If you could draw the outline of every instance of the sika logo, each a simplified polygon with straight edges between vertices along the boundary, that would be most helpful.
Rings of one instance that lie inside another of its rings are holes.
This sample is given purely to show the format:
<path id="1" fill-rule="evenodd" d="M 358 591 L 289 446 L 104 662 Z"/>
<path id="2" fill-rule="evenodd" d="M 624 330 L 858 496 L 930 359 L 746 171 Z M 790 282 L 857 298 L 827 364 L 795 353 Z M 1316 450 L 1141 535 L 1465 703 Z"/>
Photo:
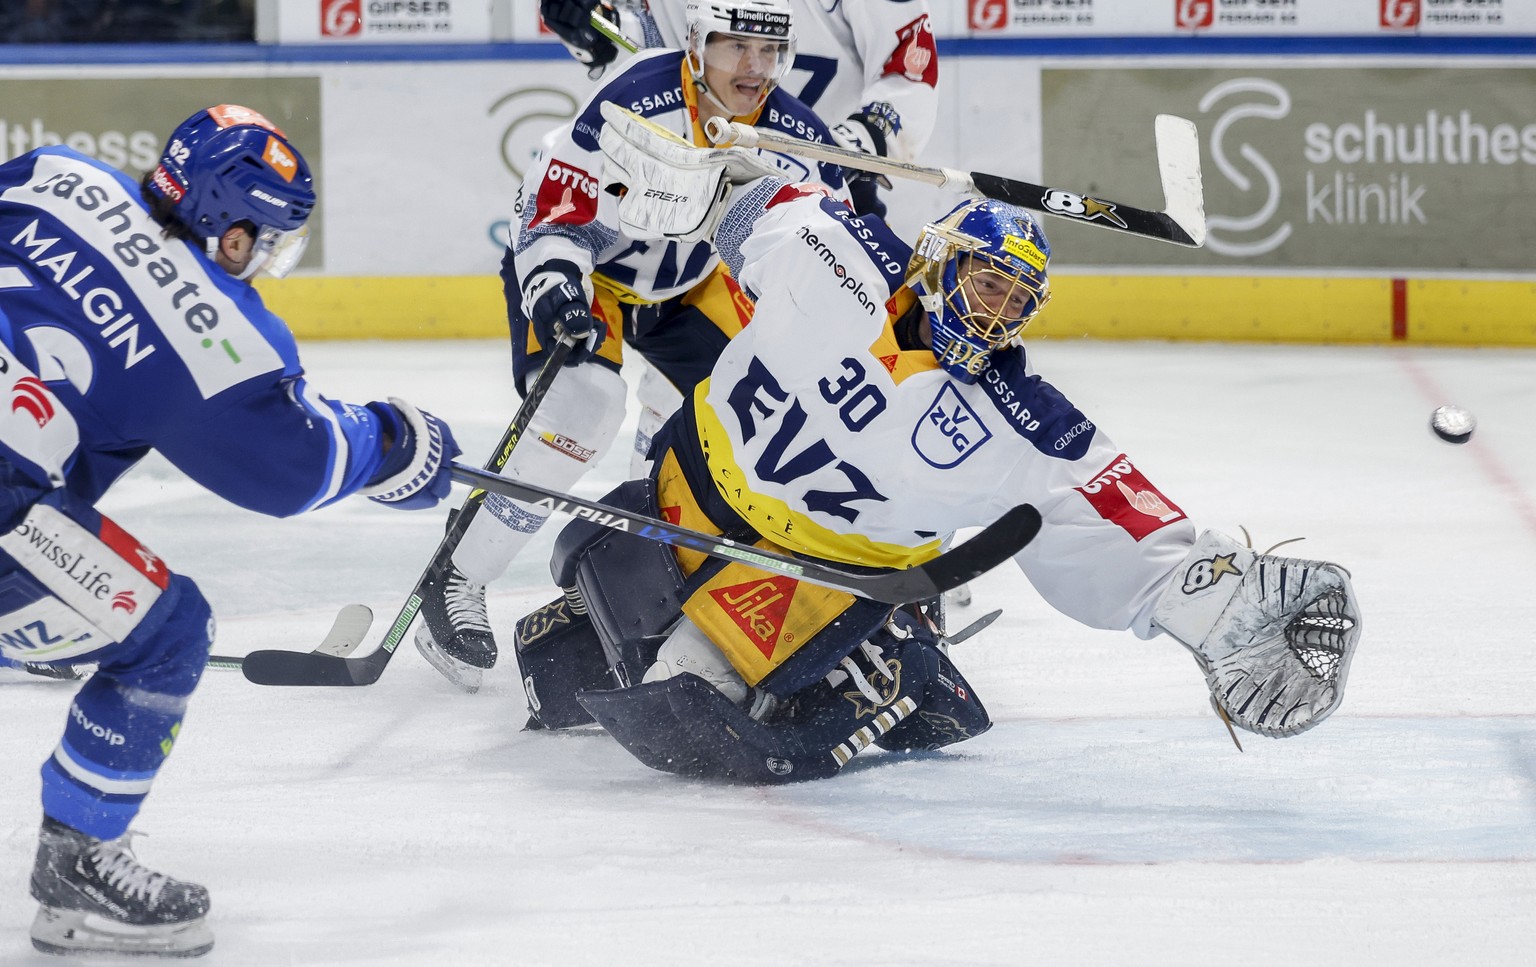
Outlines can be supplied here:
<path id="1" fill-rule="evenodd" d="M 710 590 L 709 594 L 766 658 L 772 658 L 798 583 L 788 578 L 776 577 Z"/>
<path id="2" fill-rule="evenodd" d="M 967 0 L 968 12 L 968 25 L 971 30 L 988 31 L 1003 29 L 1007 23 L 1007 0 Z"/>
<path id="3" fill-rule="evenodd" d="M 1214 22 L 1214 0 L 1175 0 L 1175 28 L 1180 29 L 1196 30 L 1210 28 Z"/>
<path id="4" fill-rule="evenodd" d="M 361 0 L 321 0 L 321 36 L 328 37 L 356 36 L 362 33 Z"/>
<path id="5" fill-rule="evenodd" d="M 43 427 L 52 419 L 56 412 L 52 394 L 42 382 L 33 376 L 26 376 L 17 381 L 12 388 L 11 410 L 13 413 L 24 412 L 33 418 L 39 428 Z"/>
<path id="6" fill-rule="evenodd" d="M 1379 23 L 1383 29 L 1407 29 L 1416 28 L 1420 25 L 1422 13 L 1421 0 L 1379 0 Z"/>
<path id="7" fill-rule="evenodd" d="M 136 612 L 139 606 L 132 590 L 125 590 L 113 595 L 111 602 L 111 608 L 115 611 L 123 611 L 130 615 Z"/>

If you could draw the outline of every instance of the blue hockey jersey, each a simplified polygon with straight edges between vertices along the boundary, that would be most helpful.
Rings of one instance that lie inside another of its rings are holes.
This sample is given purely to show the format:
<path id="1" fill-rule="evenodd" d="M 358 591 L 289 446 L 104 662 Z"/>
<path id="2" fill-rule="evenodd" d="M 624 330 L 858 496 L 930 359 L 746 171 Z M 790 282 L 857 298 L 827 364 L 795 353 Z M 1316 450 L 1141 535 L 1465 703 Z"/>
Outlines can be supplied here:
<path id="1" fill-rule="evenodd" d="M 292 335 L 249 284 L 235 280 L 192 243 L 165 238 L 128 176 L 66 147 L 48 147 L 0 164 L 0 394 L 0 528 L 8 527 L 44 492 L 62 486 L 91 503 L 152 448 L 192 479 L 236 505 L 274 516 L 287 516 L 322 506 L 358 490 L 379 473 L 383 462 L 381 419 L 365 407 L 327 399 L 307 383 Z"/>

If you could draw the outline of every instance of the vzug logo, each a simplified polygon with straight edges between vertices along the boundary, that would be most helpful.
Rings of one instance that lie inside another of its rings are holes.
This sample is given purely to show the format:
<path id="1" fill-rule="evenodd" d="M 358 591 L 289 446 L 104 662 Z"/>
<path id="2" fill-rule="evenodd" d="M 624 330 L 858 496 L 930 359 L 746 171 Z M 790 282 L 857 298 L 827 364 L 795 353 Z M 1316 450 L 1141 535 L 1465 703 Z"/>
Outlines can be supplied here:
<path id="1" fill-rule="evenodd" d="M 939 469 L 948 469 L 957 465 L 991 438 L 993 433 L 981 420 L 978 414 L 960 394 L 953 383 L 946 382 L 914 429 L 911 442 L 914 449 L 924 461 Z"/>
<path id="2" fill-rule="evenodd" d="M 1268 78 L 1247 77 L 1223 82 L 1210 89 L 1199 101 L 1201 113 L 1210 113 L 1223 100 L 1235 102 L 1218 116 L 1211 128 L 1209 147 L 1216 168 L 1233 185 L 1245 194 L 1256 190 L 1255 181 L 1228 156 L 1229 139 L 1236 140 L 1231 128 L 1248 117 L 1276 120 L 1289 116 L 1292 104 L 1288 90 Z M 1260 239 L 1237 239 L 1232 234 L 1249 234 L 1265 230 L 1278 209 L 1281 197 L 1281 181 L 1273 165 L 1248 142 L 1237 144 L 1237 154 L 1258 177 L 1263 194 L 1256 212 L 1242 216 L 1207 215 L 1207 247 L 1223 256 L 1246 257 L 1266 254 L 1279 248 L 1292 233 L 1292 225 L 1285 221 Z"/>

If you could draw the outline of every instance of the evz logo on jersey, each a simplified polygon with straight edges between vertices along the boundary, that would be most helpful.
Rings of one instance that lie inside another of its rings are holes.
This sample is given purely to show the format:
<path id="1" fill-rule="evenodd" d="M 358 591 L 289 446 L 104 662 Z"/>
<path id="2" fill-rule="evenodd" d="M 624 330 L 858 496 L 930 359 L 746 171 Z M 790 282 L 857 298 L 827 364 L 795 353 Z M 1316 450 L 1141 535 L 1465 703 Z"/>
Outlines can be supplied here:
<path id="1" fill-rule="evenodd" d="M 552 160 L 547 168 L 536 197 L 535 214 L 528 227 L 535 228 L 548 224 L 587 224 L 595 218 L 598 206 L 598 182 L 587 171 Z"/>
<path id="2" fill-rule="evenodd" d="M 946 382 L 915 428 L 912 437 L 912 447 L 923 460 L 938 469 L 948 469 L 956 466 L 990 439 L 993 434 L 984 424 L 977 413 L 958 392 L 953 383 Z"/>

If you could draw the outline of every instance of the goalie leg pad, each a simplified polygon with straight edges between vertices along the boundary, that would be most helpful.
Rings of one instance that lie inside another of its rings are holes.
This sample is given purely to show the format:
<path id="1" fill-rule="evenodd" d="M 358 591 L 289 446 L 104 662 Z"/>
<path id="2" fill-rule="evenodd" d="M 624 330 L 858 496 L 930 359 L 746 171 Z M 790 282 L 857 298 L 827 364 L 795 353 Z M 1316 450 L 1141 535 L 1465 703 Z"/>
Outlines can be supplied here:
<path id="1" fill-rule="evenodd" d="M 605 687 L 612 683 L 609 661 L 595 628 L 587 615 L 575 613 L 568 598 L 562 597 L 518 620 L 515 632 L 515 654 L 534 725 L 547 729 L 563 729 L 592 723 L 591 715 L 576 701 L 576 693 L 583 689 Z"/>
<path id="2" fill-rule="evenodd" d="M 1257 554 L 1218 532 L 1206 531 L 1182 562 L 1154 610 L 1153 622 L 1191 650 L 1202 668 L 1215 705 L 1236 727 L 1272 737 L 1288 737 L 1313 727 L 1338 708 L 1361 630 L 1360 615 L 1347 572 L 1333 563 Z"/>
<path id="3" fill-rule="evenodd" d="M 577 699 L 623 747 L 648 767 L 677 775 L 761 784 L 776 784 L 822 778 L 835 774 L 841 766 L 824 748 L 819 755 L 807 754 L 792 731 L 756 722 L 712 686 L 692 674 L 685 674 L 624 689 L 579 692 Z"/>
<path id="4" fill-rule="evenodd" d="M 992 722 L 974 689 L 940 647 L 936 636 L 929 626 L 903 611 L 898 611 L 876 642 L 889 651 L 898 645 L 899 636 L 905 633 L 910 643 L 902 655 L 909 667 L 921 664 L 925 687 L 920 707 L 875 743 L 887 750 L 935 750 L 979 735 L 990 729 Z"/>

